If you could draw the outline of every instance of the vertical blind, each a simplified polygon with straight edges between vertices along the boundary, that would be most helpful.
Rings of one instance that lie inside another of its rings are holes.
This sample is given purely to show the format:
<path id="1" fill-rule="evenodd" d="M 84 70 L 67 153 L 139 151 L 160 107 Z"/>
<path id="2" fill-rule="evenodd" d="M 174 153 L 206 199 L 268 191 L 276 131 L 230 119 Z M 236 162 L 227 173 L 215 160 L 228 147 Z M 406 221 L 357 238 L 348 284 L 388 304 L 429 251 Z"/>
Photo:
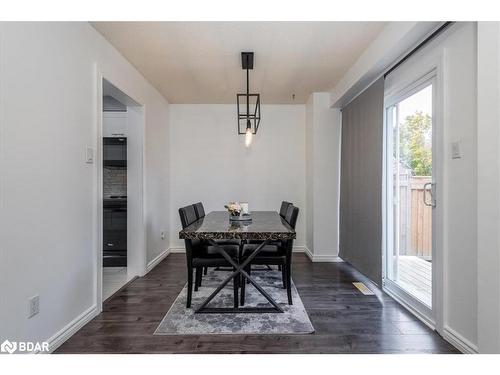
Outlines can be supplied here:
<path id="1" fill-rule="evenodd" d="M 383 143 L 384 79 L 380 78 L 356 98 L 342 109 L 341 179 L 340 194 L 340 232 L 339 255 L 377 284 L 381 286 L 382 278 L 382 191 L 383 169 Z"/>

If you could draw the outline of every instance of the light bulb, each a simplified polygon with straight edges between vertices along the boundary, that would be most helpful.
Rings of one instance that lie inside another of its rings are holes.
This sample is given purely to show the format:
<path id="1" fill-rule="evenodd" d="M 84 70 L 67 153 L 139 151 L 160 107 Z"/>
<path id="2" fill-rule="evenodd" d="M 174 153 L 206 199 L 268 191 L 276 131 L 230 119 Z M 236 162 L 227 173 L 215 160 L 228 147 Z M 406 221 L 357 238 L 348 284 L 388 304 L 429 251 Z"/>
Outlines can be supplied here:
<path id="1" fill-rule="evenodd" d="M 247 128 L 246 130 L 245 137 L 245 146 L 249 148 L 252 142 L 252 138 L 253 136 L 251 128 Z"/>

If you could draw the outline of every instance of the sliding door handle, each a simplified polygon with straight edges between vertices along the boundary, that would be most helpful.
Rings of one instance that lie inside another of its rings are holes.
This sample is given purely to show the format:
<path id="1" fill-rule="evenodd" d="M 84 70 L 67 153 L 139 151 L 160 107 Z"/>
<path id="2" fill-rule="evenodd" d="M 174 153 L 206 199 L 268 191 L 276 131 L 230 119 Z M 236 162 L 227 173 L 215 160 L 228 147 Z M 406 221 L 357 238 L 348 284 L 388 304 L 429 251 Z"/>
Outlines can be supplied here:
<path id="1" fill-rule="evenodd" d="M 433 194 L 433 189 L 435 185 L 434 183 L 430 182 L 424 184 L 423 189 L 423 201 L 426 206 L 432 207 L 436 207 L 436 201 Z M 430 199 L 430 201 L 427 201 L 427 193 L 429 193 Z"/>

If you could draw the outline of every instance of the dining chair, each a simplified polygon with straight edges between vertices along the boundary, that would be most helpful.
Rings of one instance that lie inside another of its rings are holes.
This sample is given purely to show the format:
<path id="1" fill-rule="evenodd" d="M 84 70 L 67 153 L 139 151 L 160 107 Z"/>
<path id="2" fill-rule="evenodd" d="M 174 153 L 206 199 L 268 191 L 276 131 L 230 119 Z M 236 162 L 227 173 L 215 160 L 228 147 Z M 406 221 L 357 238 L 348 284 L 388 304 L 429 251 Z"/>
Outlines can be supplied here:
<path id="1" fill-rule="evenodd" d="M 291 205 L 293 206 L 293 203 L 291 203 L 286 201 L 282 201 L 281 206 L 279 212 L 280 218 L 281 216 L 284 220 L 286 215 L 288 207 Z M 251 240 L 247 242 L 251 244 L 259 244 L 263 242 L 262 240 Z M 273 244 L 280 245 L 279 241 L 273 241 Z"/>
<path id="2" fill-rule="evenodd" d="M 193 205 L 195 209 L 195 213 L 196 213 L 198 219 L 202 218 L 205 216 L 205 212 L 204 207 L 202 202 L 198 202 Z M 223 239 L 221 240 L 214 240 L 215 243 L 223 245 L 235 245 L 240 246 L 241 242 L 240 240 L 234 239 Z"/>
<path id="3" fill-rule="evenodd" d="M 293 203 L 285 201 L 282 201 L 281 206 L 279 212 L 279 214 L 284 220 L 286 215 L 288 207 L 291 205 L 293 205 Z M 259 240 L 258 240 L 252 240 L 247 243 L 254 244 L 259 244 L 263 242 Z M 280 241 L 275 241 L 271 244 L 279 245 L 277 246 L 281 245 L 281 242 Z M 282 271 L 282 269 L 281 265 L 278 265 L 278 270 Z"/>
<path id="4" fill-rule="evenodd" d="M 289 205 L 294 205 L 291 203 L 286 201 L 282 201 L 279 213 L 282 218 L 285 218 L 287 211 Z"/>
<path id="5" fill-rule="evenodd" d="M 182 214 L 180 214 L 181 224 L 183 229 L 188 226 L 195 221 L 199 219 L 199 216 L 198 216 L 196 204 L 194 205 L 187 206 L 179 210 L 179 214 L 183 209 Z M 199 286 L 201 286 L 201 273 L 199 269 L 196 269 L 195 287 L 195 291 L 197 291 Z"/>
<path id="6" fill-rule="evenodd" d="M 188 285 L 186 307 L 191 308 L 193 285 L 193 271 L 196 270 L 196 276 L 194 288 L 196 292 L 201 284 L 202 270 L 205 267 L 233 267 L 217 250 L 215 246 L 208 245 L 202 241 L 197 239 L 185 239 L 186 256 L 188 276 Z M 179 213 L 182 227 L 184 229 L 198 220 L 194 204 L 179 209 Z M 239 257 L 240 247 L 235 245 L 219 245 L 236 261 Z M 238 301 L 239 277 L 233 278 L 234 302 L 234 307 L 238 307 Z"/>
<path id="7" fill-rule="evenodd" d="M 194 206 L 195 212 L 198 219 L 203 217 L 205 216 L 205 212 L 204 207 L 202 203 L 203 202 L 197 202 L 199 203 L 195 203 Z"/>
<path id="8" fill-rule="evenodd" d="M 202 202 L 198 202 L 193 205 L 194 207 L 197 218 L 198 219 L 203 218 L 205 215 L 205 211 Z M 207 275 L 208 271 L 208 267 L 204 267 L 203 270 L 203 275 Z M 201 275 L 200 278 L 198 281 L 200 286 L 201 286 Z"/>
<path id="9" fill-rule="evenodd" d="M 291 239 L 275 244 L 265 245 L 264 247 L 252 261 L 250 265 L 246 267 L 246 272 L 251 275 L 251 265 L 276 265 L 281 266 L 283 287 L 287 289 L 288 304 L 292 306 L 291 281 L 291 268 L 293 244 L 293 240 Z M 292 229 L 295 229 L 299 211 L 300 209 L 290 204 L 287 209 L 284 220 L 289 224 Z M 256 244 L 246 244 L 243 245 L 241 261 L 243 261 L 260 245 Z M 245 301 L 245 296 L 246 280 L 243 278 L 241 285 L 240 305 L 244 305 Z"/>

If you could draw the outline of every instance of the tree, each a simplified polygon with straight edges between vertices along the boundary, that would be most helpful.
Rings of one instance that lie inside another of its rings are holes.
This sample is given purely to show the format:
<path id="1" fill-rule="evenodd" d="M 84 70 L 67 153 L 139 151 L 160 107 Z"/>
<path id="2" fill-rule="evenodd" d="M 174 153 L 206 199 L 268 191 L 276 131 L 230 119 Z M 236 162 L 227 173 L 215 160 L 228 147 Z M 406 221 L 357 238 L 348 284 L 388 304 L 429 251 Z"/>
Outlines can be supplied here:
<path id="1" fill-rule="evenodd" d="M 419 110 L 415 114 L 406 117 L 404 121 L 400 126 L 400 159 L 402 164 L 407 168 L 411 170 L 412 176 L 432 176 L 432 119 L 428 114 L 424 114 Z"/>

